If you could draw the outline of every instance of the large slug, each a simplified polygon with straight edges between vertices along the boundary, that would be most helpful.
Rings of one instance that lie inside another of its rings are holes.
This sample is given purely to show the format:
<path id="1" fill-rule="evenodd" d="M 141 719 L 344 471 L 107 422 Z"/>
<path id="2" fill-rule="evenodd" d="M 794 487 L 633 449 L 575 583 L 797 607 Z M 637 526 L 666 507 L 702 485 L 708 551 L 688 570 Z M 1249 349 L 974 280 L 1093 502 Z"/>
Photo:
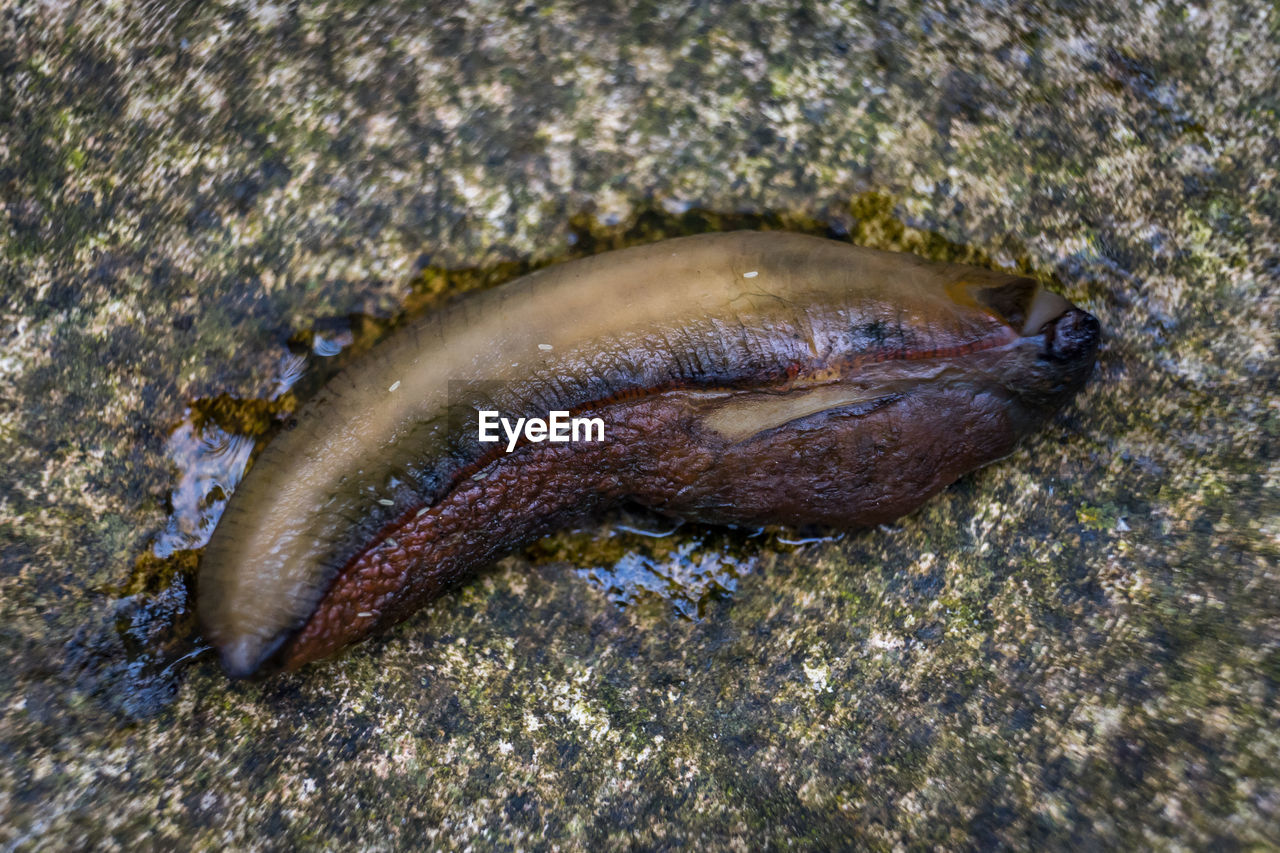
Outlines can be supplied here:
<path id="1" fill-rule="evenodd" d="M 1094 318 L 1027 278 L 787 233 L 737 232 L 676 239 L 556 265 L 468 299 L 401 330 L 334 378 L 297 414 L 295 427 L 271 442 L 232 498 L 206 550 L 198 582 L 198 611 L 204 632 L 233 676 L 301 666 L 403 619 L 467 572 L 575 519 L 627 500 L 691 520 L 748 524 L 865 526 L 900 517 L 966 472 L 1000 458 L 1083 384 L 1094 363 L 1100 328 Z M 603 420 L 603 440 L 506 442 L 479 442 L 478 412 L 490 409 L 513 421 L 559 410 Z"/>

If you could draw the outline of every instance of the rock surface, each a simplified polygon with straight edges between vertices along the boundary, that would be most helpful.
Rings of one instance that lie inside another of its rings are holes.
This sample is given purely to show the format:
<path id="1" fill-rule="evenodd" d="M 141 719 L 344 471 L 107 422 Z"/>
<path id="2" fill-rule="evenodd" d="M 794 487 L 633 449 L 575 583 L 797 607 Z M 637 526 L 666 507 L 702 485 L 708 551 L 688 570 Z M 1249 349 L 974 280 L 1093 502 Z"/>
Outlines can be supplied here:
<path id="1" fill-rule="evenodd" d="M 1277 366 L 1280 10 L 1257 0 L 1112 4 L 637 2 L 265 5 L 20 3 L 0 11 L 0 294 L 0 846 L 530 847 L 1139 846 L 1280 845 L 1280 370 Z M 395 317 L 422 296 L 429 269 L 495 269 L 565 257 L 573 241 L 648 217 L 688 229 L 696 211 L 787 216 L 874 245 L 941 254 L 966 246 L 990 261 L 1052 275 L 1066 295 L 1099 317 L 1108 337 L 1095 379 L 1070 412 L 1008 459 L 965 480 L 895 527 L 802 545 L 746 541 L 751 571 L 692 610 L 651 594 L 625 605 L 556 542 L 510 559 L 382 639 L 291 677 L 232 684 L 199 647 L 167 646 L 186 624 L 195 554 L 159 554 L 187 482 L 172 438 L 203 400 L 261 400 L 269 420 L 292 403 L 283 389 L 301 366 L 288 341 L 351 314 Z"/>

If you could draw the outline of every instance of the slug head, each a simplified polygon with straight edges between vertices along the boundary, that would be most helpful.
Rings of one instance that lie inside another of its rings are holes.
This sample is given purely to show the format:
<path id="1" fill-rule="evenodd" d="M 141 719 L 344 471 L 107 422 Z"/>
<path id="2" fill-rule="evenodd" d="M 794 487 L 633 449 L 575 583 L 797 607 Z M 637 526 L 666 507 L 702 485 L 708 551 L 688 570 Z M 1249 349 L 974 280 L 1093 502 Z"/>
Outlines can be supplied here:
<path id="1" fill-rule="evenodd" d="M 1015 344 L 1005 355 L 998 373 L 1000 382 L 1010 393 L 1011 402 L 1024 411 L 1021 420 L 1038 421 L 1051 415 L 1082 387 L 1092 371 L 1101 337 L 1100 325 L 1096 318 L 1029 278 L 1001 276 L 992 281 L 957 283 L 949 288 L 951 297 L 966 308 L 987 311 L 1017 333 Z"/>

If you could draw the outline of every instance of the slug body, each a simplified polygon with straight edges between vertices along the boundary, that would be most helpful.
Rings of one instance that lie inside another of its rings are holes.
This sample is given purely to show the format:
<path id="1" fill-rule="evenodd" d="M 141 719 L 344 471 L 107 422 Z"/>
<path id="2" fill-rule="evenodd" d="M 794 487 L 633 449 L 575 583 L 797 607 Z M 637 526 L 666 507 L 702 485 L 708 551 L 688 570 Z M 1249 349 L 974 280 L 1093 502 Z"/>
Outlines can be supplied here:
<path id="1" fill-rule="evenodd" d="M 902 516 L 963 474 L 1002 456 L 1082 385 L 1094 362 L 1099 333 L 1097 320 L 1026 278 L 786 233 L 738 232 L 683 238 L 567 262 L 472 297 L 398 332 L 334 379 L 298 414 L 296 426 L 273 441 L 235 493 L 206 550 L 199 581 L 198 612 L 205 632 L 232 675 L 301 666 L 405 618 L 467 572 L 569 522 L 627 500 L 689 519 L 744 524 L 871 525 Z M 481 443 L 476 413 L 495 410 L 512 421 L 563 410 L 604 421 L 602 441 Z"/>

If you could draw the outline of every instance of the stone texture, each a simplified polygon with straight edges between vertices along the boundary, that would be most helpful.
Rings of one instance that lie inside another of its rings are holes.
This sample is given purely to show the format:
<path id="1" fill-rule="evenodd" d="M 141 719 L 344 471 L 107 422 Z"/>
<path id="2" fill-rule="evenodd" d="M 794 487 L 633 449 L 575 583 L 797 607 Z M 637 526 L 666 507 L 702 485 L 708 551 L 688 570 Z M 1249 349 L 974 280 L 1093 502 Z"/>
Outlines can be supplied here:
<path id="1" fill-rule="evenodd" d="M 327 3 L 303 5 L 21 3 L 0 8 L 0 637 L 0 844 L 15 847 L 606 847 L 1187 846 L 1280 844 L 1280 500 L 1277 329 L 1280 12 L 1266 2 L 958 3 Z M 261 430 L 294 404 L 290 383 L 307 363 L 287 343 L 356 314 L 387 318 L 462 286 L 438 270 L 517 270 L 602 244 L 725 223 L 698 210 L 851 234 L 857 242 L 1026 267 L 1100 317 L 1108 337 L 1095 380 L 1068 414 L 1010 458 L 963 481 L 898 526 L 802 545 L 732 536 L 726 572 L 688 605 L 688 547 L 722 533 L 683 529 L 666 545 L 627 544 L 635 558 L 669 568 L 677 592 L 620 595 L 593 561 L 618 543 L 600 531 L 568 535 L 510 559 L 384 638 L 298 676 L 231 684 L 187 636 L 194 555 L 147 557 L 184 505 L 184 459 L 169 434 L 211 411 L 250 412 Z"/>

